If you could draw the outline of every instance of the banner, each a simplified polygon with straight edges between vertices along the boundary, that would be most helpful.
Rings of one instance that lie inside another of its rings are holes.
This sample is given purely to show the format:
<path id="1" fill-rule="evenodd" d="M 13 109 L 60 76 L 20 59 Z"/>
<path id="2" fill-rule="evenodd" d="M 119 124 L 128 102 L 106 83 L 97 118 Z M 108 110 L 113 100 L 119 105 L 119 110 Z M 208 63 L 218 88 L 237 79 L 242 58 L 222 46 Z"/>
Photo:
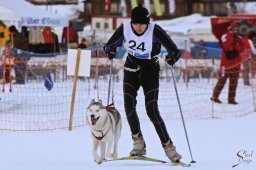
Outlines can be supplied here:
<path id="1" fill-rule="evenodd" d="M 136 8 L 134 7 L 138 6 L 138 4 L 137 0 L 131 0 L 131 9 Z"/>
<path id="2" fill-rule="evenodd" d="M 33 17 L 35 16 L 29 17 L 30 16 L 26 17 L 21 17 L 21 25 L 24 26 L 29 26 L 27 27 L 34 26 L 43 26 L 56 27 L 60 27 L 67 26 L 68 25 L 68 21 L 67 19 L 63 17 L 64 18 L 58 17 Z"/>
<path id="3" fill-rule="evenodd" d="M 162 16 L 163 14 L 162 15 L 161 5 L 159 0 L 154 0 L 153 3 L 154 1 L 155 12 L 156 16 Z"/>
<path id="4" fill-rule="evenodd" d="M 176 8 L 175 4 L 175 0 L 169 0 L 169 12 L 171 15 L 175 13 L 175 8 Z"/>

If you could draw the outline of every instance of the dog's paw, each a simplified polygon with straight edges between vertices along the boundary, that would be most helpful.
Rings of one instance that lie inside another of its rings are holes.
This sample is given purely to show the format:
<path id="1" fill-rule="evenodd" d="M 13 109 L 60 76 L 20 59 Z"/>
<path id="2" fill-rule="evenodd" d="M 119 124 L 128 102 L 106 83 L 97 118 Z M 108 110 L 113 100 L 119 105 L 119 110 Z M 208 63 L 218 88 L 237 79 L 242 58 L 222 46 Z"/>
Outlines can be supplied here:
<path id="1" fill-rule="evenodd" d="M 103 163 L 105 159 L 101 159 L 103 160 L 100 160 L 96 163 L 101 164 Z"/>
<path id="2" fill-rule="evenodd" d="M 105 160 L 105 158 L 102 159 L 98 158 L 93 160 L 98 164 L 102 164 Z"/>
<path id="3" fill-rule="evenodd" d="M 107 156 L 105 157 L 109 158 L 113 158 L 113 154 L 109 153 L 105 155 Z"/>
<path id="4" fill-rule="evenodd" d="M 98 159 L 94 159 L 94 163 L 95 162 L 99 164 L 100 160 L 99 157 Z"/>
<path id="5" fill-rule="evenodd" d="M 104 161 L 100 161 L 96 163 L 101 164 L 104 163 L 102 162 Z"/>

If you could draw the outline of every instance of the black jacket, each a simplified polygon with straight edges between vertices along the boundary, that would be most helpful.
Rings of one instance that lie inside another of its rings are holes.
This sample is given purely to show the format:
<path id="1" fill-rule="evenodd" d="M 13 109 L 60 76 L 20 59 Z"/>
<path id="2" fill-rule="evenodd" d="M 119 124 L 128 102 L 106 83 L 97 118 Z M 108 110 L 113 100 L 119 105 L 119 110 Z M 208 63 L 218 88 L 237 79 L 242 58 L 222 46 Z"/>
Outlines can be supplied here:
<path id="1" fill-rule="evenodd" d="M 169 36 L 159 25 L 155 24 L 153 32 L 153 44 L 152 49 L 151 56 L 154 56 L 159 54 L 161 49 L 161 43 L 166 49 L 168 54 L 166 55 L 173 55 L 171 54 L 175 51 L 179 51 L 177 47 L 170 37 Z M 106 43 L 104 47 L 104 51 L 107 53 L 111 51 L 113 51 L 119 46 L 121 46 L 125 39 L 124 40 L 123 29 L 123 24 L 120 26 L 119 26 L 107 43 Z"/>

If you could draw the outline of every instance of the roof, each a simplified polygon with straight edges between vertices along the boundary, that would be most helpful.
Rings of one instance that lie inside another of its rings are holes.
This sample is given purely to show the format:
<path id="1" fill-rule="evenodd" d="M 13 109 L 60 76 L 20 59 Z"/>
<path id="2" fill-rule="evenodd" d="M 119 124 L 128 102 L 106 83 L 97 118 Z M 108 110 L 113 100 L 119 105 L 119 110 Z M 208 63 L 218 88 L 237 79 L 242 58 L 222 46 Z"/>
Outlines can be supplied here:
<path id="1" fill-rule="evenodd" d="M 30 3 L 23 0 L 13 0 L 3 1 L 4 0 L 0 1 L 0 8 L 8 12 L 11 19 L 16 18 L 20 19 L 22 27 L 23 26 L 44 26 L 59 27 L 66 26 L 68 25 L 68 21 L 65 17 L 54 14 L 44 10 Z"/>

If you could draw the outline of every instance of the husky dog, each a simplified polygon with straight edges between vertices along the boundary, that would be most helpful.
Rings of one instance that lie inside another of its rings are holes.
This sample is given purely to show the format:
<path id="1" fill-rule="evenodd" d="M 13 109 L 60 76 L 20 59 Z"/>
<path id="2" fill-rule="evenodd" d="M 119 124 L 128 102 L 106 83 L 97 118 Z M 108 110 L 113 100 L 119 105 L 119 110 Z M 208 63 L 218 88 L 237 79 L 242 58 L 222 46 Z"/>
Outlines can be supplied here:
<path id="1" fill-rule="evenodd" d="M 104 161 L 105 157 L 105 153 L 106 143 L 108 144 L 106 155 L 106 157 L 110 157 L 117 158 L 118 156 L 117 149 L 118 145 L 118 141 L 120 137 L 121 133 L 122 124 L 121 123 L 121 117 L 119 112 L 113 107 L 104 107 L 101 100 L 97 102 L 93 99 L 88 107 L 86 111 L 86 115 L 89 126 L 91 131 L 93 142 L 93 148 L 92 153 L 95 161 L 99 164 L 100 164 Z M 97 154 L 98 146 L 100 149 L 100 155 Z M 113 154 L 111 154 L 111 150 L 113 146 Z"/>

